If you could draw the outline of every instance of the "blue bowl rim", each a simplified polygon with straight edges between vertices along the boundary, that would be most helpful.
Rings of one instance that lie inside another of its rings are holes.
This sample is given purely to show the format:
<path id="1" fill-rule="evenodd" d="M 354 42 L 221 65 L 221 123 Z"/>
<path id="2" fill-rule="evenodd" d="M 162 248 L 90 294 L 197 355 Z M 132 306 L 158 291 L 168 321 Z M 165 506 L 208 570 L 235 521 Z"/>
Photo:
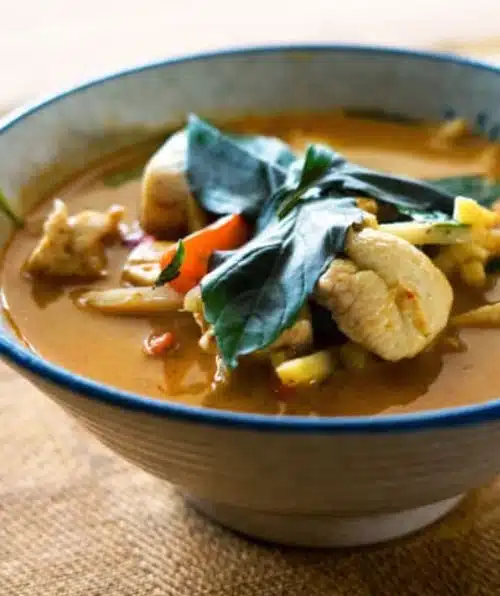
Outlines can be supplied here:
<path id="1" fill-rule="evenodd" d="M 483 404 L 404 414 L 340 417 L 280 416 L 232 412 L 153 399 L 115 388 L 75 374 L 42 358 L 19 343 L 9 338 L 3 330 L 0 334 L 0 356 L 16 368 L 24 369 L 31 379 L 39 377 L 75 394 L 76 399 L 84 397 L 103 402 L 112 406 L 189 422 L 207 424 L 223 427 L 241 428 L 256 431 L 323 433 L 367 433 L 416 431 L 483 423 L 500 419 L 500 399 L 491 400 Z M 458 57 L 452 54 L 379 46 L 352 44 L 300 44 L 295 44 L 234 47 L 185 55 L 151 62 L 111 72 L 47 96 L 14 110 L 0 120 L 0 134 L 37 112 L 69 95 L 76 94 L 99 84 L 142 72 L 184 63 L 250 54 L 266 54 L 276 52 L 316 52 L 320 51 L 362 53 L 404 57 L 408 59 L 433 61 L 474 68 L 500 75 L 500 68 L 472 59 Z"/>

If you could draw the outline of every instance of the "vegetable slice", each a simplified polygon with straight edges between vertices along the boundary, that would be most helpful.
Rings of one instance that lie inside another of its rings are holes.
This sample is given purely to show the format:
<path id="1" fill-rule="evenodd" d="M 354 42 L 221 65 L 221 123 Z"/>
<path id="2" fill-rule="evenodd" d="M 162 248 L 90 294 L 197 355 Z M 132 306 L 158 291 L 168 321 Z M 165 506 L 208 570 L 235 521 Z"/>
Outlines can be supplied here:
<path id="1" fill-rule="evenodd" d="M 478 203 L 476 200 L 462 196 L 457 196 L 455 200 L 454 213 L 455 220 L 463 224 L 472 225 L 476 225 L 484 227 L 492 227 L 498 223 L 500 219 L 498 213 L 494 212 Z"/>
<path id="2" fill-rule="evenodd" d="M 159 263 L 162 256 L 166 250 L 172 247 L 175 247 L 176 243 L 175 242 L 154 240 L 152 237 L 148 237 L 136 246 L 128 255 L 126 263 L 128 265 L 150 263 Z"/>
<path id="3" fill-rule="evenodd" d="M 125 266 L 122 273 L 122 279 L 127 282 L 135 286 L 146 286 L 153 287 L 161 271 L 159 263 L 152 263 L 144 263 L 128 265 Z"/>
<path id="4" fill-rule="evenodd" d="M 286 361 L 276 366 L 275 371 L 282 383 L 287 387 L 306 386 L 322 382 L 332 375 L 335 369 L 335 360 L 331 352 L 327 350 L 323 350 L 301 357 Z"/>
<path id="5" fill-rule="evenodd" d="M 489 304 L 455 316 L 451 320 L 452 325 L 463 327 L 488 326 L 500 326 L 500 302 Z"/>
<path id="6" fill-rule="evenodd" d="M 175 243 L 158 241 L 148 237 L 136 246 L 129 254 L 123 268 L 122 279 L 137 286 L 153 286 L 161 272 L 160 261 L 162 254 L 170 247 L 175 246 Z"/>
<path id="7" fill-rule="evenodd" d="M 413 222 L 402 222 L 383 224 L 378 226 L 378 230 L 395 235 L 415 245 L 421 245 L 436 244 L 443 245 L 468 242 L 472 241 L 472 233 L 469 225 L 463 224 L 456 222 L 432 222 L 428 223 L 411 221 Z"/>
<path id="8" fill-rule="evenodd" d="M 182 257 L 179 274 L 170 280 L 170 285 L 179 292 L 186 293 L 198 284 L 206 274 L 211 256 L 216 250 L 225 251 L 237 248 L 248 240 L 250 233 L 249 228 L 244 219 L 241 215 L 229 215 L 218 220 L 205 228 L 186 237 L 183 241 Z M 174 267 L 180 263 L 174 263 L 176 255 L 179 259 L 179 247 L 169 247 L 162 257 L 160 262 L 163 269 L 155 285 L 160 285 L 164 283 L 162 275 L 173 263 Z M 169 275 L 173 270 L 169 270 Z"/>
<path id="9" fill-rule="evenodd" d="M 155 289 L 149 287 L 139 288 L 120 288 L 105 290 L 88 291 L 80 295 L 76 300 L 77 306 L 95 309 L 105 314 L 118 315 L 147 315 L 153 313 L 175 311 L 181 309 L 183 304 L 183 297 L 169 286 Z"/>

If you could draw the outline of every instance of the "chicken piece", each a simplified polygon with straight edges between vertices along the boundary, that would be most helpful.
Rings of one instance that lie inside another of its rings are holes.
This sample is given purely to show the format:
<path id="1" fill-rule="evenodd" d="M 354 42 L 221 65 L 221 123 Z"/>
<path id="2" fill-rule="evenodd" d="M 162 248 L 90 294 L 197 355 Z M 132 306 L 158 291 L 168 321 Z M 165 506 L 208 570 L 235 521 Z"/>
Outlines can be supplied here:
<path id="1" fill-rule="evenodd" d="M 339 328 L 349 338 L 386 360 L 395 361 L 413 357 L 429 345 L 447 324 L 453 299 L 452 288 L 444 275 L 425 254 L 406 241 L 395 236 L 365 227 L 360 233 L 350 231 L 345 248 L 348 258 L 335 259 L 319 280 L 315 290 L 315 296 L 318 302 L 329 309 Z"/>
<path id="2" fill-rule="evenodd" d="M 313 329 L 308 308 L 304 308 L 300 314 L 299 318 L 290 328 L 285 330 L 276 341 L 266 348 L 255 352 L 252 356 L 260 357 L 264 356 L 266 357 L 273 353 L 279 352 L 284 354 L 288 357 L 303 353 L 313 345 Z M 184 302 L 184 309 L 192 314 L 202 333 L 199 344 L 202 349 L 210 353 L 217 353 L 217 349 L 215 337 L 212 326 L 208 325 L 204 317 L 203 306 L 200 287 L 198 285 L 186 294 Z"/>
<path id="3" fill-rule="evenodd" d="M 120 230 L 119 226 L 124 214 L 124 207 L 116 205 L 112 206 L 105 212 L 100 212 L 88 210 L 69 217 L 66 204 L 61 200 L 55 200 L 53 207 L 44 224 L 43 235 L 26 263 L 26 270 L 34 275 L 42 275 L 56 277 L 97 277 L 104 274 L 106 263 L 104 239 L 120 236 Z"/>
<path id="4" fill-rule="evenodd" d="M 141 226 L 146 232 L 165 239 L 175 240 L 189 233 L 205 226 L 208 222 L 206 215 L 197 204 L 190 192 L 186 176 L 186 163 L 187 139 L 186 134 L 182 131 L 171 136 L 150 159 L 144 170 L 142 181 L 142 193 L 140 209 L 140 218 Z"/>

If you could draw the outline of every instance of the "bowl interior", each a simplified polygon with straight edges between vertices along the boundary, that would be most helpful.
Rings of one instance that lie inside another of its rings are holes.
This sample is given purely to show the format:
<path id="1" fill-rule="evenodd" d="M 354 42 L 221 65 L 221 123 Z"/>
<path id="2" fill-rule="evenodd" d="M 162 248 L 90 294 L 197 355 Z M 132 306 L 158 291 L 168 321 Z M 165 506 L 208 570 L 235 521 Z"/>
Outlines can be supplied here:
<path id="1" fill-rule="evenodd" d="M 158 63 L 112 75 L 65 92 L 11 114 L 0 123 L 0 187 L 15 211 L 21 213 L 27 210 L 52 188 L 76 172 L 90 166 L 93 162 L 182 122 L 188 112 L 195 112 L 206 117 L 230 117 L 251 113 L 269 113 L 287 111 L 318 111 L 344 107 L 360 110 L 389 113 L 417 119 L 434 120 L 459 116 L 471 122 L 479 132 L 496 139 L 500 131 L 500 71 L 492 67 L 442 56 L 373 48 L 320 46 L 237 50 Z M 0 348 L 3 355 L 37 374 L 52 374 L 57 382 L 73 382 L 76 377 L 50 365 L 40 368 L 40 359 L 17 345 L 14 351 L 9 327 L 4 320 Z M 98 384 L 82 380 L 84 392 L 95 394 L 98 399 L 128 397 L 122 392 L 102 389 Z M 11 223 L 0 214 L 0 244 L 5 244 L 12 230 Z M 442 412 L 384 418 L 426 420 L 450 414 Z M 487 405 L 462 409 L 474 416 L 492 414 Z M 497 416 L 500 403 L 490 402 Z M 173 406 L 162 404 L 163 409 L 172 410 Z"/>

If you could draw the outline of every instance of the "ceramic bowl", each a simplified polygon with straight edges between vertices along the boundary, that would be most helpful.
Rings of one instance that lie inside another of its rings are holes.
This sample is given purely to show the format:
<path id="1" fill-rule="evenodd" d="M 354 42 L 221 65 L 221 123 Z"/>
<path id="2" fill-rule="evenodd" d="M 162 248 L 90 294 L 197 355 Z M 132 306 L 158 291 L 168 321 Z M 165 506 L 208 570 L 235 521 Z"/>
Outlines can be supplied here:
<path id="1" fill-rule="evenodd" d="M 406 534 L 432 522 L 454 507 L 465 493 L 491 480 L 500 470 L 500 400 L 469 407 L 405 415 L 342 418 L 278 417 L 232 413 L 157 401 L 94 382 L 45 361 L 18 342 L 5 320 L 0 335 L 0 352 L 4 359 L 117 453 L 151 473 L 174 484 L 195 507 L 226 526 L 261 539 L 297 545 L 322 546 L 351 546 L 381 541 Z M 500 126 L 500 69 L 446 56 L 362 47 L 291 47 L 251 48 L 181 58 L 116 73 L 69 90 L 9 115 L 0 124 L 0 186 L 18 210 L 28 209 L 49 188 L 82 168 L 163 128 L 179 124 L 189 110 L 207 117 L 288 110 L 320 110 L 344 107 L 381 111 L 434 121 L 459 114 L 494 139 Z M 0 240 L 5 243 L 11 230 L 9 222 L 0 218 Z"/>

